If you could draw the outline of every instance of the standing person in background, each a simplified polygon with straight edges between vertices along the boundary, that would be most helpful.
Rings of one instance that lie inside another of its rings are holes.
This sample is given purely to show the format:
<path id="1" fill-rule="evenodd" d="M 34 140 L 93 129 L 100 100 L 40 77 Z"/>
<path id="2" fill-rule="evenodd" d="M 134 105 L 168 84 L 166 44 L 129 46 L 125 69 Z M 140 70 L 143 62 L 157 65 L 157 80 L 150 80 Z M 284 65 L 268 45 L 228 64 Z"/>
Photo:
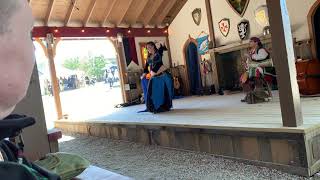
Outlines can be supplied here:
<path id="1" fill-rule="evenodd" d="M 105 70 L 105 83 L 108 83 L 108 70 Z"/>

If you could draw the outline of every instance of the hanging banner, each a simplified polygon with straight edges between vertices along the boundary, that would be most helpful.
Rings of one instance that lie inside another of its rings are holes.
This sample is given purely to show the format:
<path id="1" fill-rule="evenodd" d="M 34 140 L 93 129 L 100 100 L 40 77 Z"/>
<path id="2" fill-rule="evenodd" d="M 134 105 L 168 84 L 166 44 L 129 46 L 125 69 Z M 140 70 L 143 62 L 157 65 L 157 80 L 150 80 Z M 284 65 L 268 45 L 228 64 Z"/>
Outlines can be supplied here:
<path id="1" fill-rule="evenodd" d="M 139 64 L 137 56 L 136 48 L 135 43 L 135 39 L 132 37 L 123 37 L 123 45 L 125 54 L 126 62 L 126 63 L 128 67 L 131 62 L 132 61 L 138 65 L 139 65 Z"/>
<path id="2" fill-rule="evenodd" d="M 208 47 L 209 43 L 209 39 L 208 41 L 209 36 L 207 35 L 200 37 L 196 39 L 197 41 L 198 47 L 198 51 L 199 55 L 203 55 L 207 53 L 209 49 Z"/>

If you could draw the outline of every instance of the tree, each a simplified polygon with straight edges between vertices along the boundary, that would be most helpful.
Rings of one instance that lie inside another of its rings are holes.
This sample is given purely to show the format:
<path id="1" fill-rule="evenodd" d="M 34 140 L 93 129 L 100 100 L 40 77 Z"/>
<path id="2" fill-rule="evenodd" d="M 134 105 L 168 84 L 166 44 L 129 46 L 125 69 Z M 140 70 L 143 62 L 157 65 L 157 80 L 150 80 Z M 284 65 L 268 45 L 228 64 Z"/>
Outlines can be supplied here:
<path id="1" fill-rule="evenodd" d="M 75 57 L 75 58 L 66 59 L 63 64 L 64 67 L 71 70 L 76 70 L 80 69 L 81 63 L 80 64 L 80 59 L 79 57 Z"/>
<path id="2" fill-rule="evenodd" d="M 104 68 L 105 68 L 107 64 L 112 64 L 116 63 L 116 59 L 111 59 L 113 58 L 107 59 L 102 55 L 98 56 L 94 56 L 89 53 L 88 56 L 80 58 L 78 57 L 67 59 L 64 61 L 63 66 L 68 69 L 73 70 L 79 70 L 84 71 L 86 75 L 92 78 L 97 78 L 98 81 L 103 80 L 104 76 Z"/>
<path id="3" fill-rule="evenodd" d="M 94 77 L 98 79 L 98 80 L 102 80 L 104 75 L 104 70 L 103 70 L 107 63 L 107 61 L 105 57 L 101 55 L 99 56 L 90 56 L 88 57 L 86 62 L 82 63 L 81 64 L 80 69 L 84 71 L 85 73 L 91 77 Z"/>

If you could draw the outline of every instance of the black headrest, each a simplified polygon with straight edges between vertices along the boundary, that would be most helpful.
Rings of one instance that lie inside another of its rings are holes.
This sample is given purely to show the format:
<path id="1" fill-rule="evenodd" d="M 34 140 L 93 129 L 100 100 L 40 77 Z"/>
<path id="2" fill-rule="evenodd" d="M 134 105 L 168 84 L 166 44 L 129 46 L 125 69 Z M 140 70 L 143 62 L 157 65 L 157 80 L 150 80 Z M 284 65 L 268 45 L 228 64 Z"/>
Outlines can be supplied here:
<path id="1" fill-rule="evenodd" d="M 22 130 L 23 129 L 27 127 L 31 126 L 35 124 L 35 119 L 31 117 L 24 116 L 18 115 L 11 115 L 6 118 L 2 120 L 0 120 L 0 140 L 7 138 L 15 137 L 15 136 L 19 135 Z"/>

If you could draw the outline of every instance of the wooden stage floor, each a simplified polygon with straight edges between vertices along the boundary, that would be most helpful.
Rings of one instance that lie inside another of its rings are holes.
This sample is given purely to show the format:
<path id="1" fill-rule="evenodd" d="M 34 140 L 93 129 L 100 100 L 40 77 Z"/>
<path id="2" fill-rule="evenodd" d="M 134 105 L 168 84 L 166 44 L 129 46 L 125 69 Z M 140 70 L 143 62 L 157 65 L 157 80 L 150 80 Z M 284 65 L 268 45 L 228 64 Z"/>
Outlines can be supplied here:
<path id="1" fill-rule="evenodd" d="M 140 143 L 147 145 L 156 145 L 170 148 L 203 152 L 234 159 L 256 165 L 275 168 L 291 173 L 306 176 L 312 175 L 320 170 L 320 97 L 306 98 L 301 98 L 301 103 L 304 121 L 304 125 L 296 128 L 288 128 L 282 126 L 281 113 L 279 99 L 276 91 L 271 102 L 251 105 L 239 102 L 244 94 L 237 94 L 221 96 L 214 96 L 190 97 L 178 100 L 174 100 L 174 107 L 172 111 L 158 114 L 146 113 L 136 113 L 140 110 L 145 109 L 145 105 L 141 105 L 117 109 L 112 113 L 103 117 L 98 117 L 93 120 L 60 120 L 55 122 L 55 126 L 65 132 L 78 133 L 94 136 Z"/>
<path id="2" fill-rule="evenodd" d="M 116 109 L 114 113 L 102 117 L 98 117 L 92 120 L 78 120 L 73 122 L 103 123 L 112 124 L 139 125 L 150 125 L 161 126 L 161 125 L 178 127 L 199 128 L 226 129 L 252 131 L 275 132 L 304 132 L 320 126 L 320 97 L 306 98 L 301 98 L 301 103 L 304 121 L 304 125 L 297 128 L 287 128 L 282 126 L 281 113 L 278 95 L 274 91 L 274 97 L 272 101 L 266 103 L 250 105 L 245 103 L 241 103 L 240 99 L 245 95 L 241 94 L 237 94 L 220 96 L 216 95 L 211 96 L 191 97 L 175 100 L 174 101 L 174 107 L 172 111 L 158 114 L 146 113 L 136 113 L 139 111 L 145 109 L 144 105 L 133 106 L 129 107 Z M 68 120 L 69 122 L 73 120 Z"/>

